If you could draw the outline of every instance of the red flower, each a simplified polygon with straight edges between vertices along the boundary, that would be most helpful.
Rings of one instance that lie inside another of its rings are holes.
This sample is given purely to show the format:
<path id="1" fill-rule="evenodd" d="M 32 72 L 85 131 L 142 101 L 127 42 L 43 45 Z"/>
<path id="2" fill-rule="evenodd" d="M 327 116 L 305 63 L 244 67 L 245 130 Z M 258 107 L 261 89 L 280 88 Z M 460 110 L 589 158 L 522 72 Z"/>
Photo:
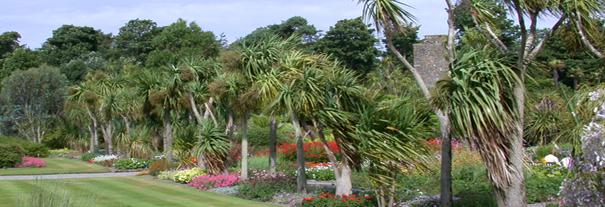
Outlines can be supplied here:
<path id="1" fill-rule="evenodd" d="M 307 197 L 302 200 L 304 201 L 312 201 L 315 199 L 312 197 Z"/>

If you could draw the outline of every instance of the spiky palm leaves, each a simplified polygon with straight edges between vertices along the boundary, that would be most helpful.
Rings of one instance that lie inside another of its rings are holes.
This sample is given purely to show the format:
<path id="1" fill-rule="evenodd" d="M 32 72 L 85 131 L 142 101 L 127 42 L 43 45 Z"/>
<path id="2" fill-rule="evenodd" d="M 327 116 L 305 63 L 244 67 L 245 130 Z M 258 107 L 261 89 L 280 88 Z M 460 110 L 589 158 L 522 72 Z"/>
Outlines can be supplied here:
<path id="1" fill-rule="evenodd" d="M 209 122 L 204 122 L 201 127 L 201 129 L 197 131 L 196 138 L 197 136 L 197 141 L 194 146 L 194 154 L 198 157 L 203 159 L 205 166 L 209 173 L 217 174 L 221 173 L 225 171 L 225 166 L 224 162 L 227 156 L 230 149 L 230 142 L 228 138 L 225 133 L 216 126 Z"/>
<path id="2" fill-rule="evenodd" d="M 452 126 L 456 134 L 469 140 L 479 151 L 487 166 L 489 178 L 498 190 L 506 189 L 510 184 L 514 176 L 521 174 L 513 167 L 509 156 L 512 146 L 512 139 L 510 135 L 516 133 L 517 108 L 513 93 L 513 89 L 520 79 L 511 68 L 505 65 L 506 61 L 496 56 L 493 51 L 484 48 L 484 50 L 464 52 L 456 62 L 455 67 L 451 74 L 451 79 L 440 81 L 438 84 L 433 104 L 450 114 Z"/>

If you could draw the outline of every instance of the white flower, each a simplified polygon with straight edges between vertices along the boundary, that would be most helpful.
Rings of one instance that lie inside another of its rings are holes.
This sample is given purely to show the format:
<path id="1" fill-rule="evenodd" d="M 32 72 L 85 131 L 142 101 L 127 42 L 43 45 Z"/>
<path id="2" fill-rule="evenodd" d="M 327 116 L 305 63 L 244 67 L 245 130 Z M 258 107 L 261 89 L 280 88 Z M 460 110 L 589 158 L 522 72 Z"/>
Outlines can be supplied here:
<path id="1" fill-rule="evenodd" d="M 115 160 L 119 158 L 115 155 L 101 155 L 99 156 L 98 156 L 94 158 L 93 159 L 94 162 L 102 162 L 106 161 Z"/>
<path id="2" fill-rule="evenodd" d="M 555 156 L 551 154 L 550 154 L 546 156 L 545 155 L 544 160 L 545 162 L 550 164 L 554 164 L 561 165 L 561 164 L 558 158 Z"/>

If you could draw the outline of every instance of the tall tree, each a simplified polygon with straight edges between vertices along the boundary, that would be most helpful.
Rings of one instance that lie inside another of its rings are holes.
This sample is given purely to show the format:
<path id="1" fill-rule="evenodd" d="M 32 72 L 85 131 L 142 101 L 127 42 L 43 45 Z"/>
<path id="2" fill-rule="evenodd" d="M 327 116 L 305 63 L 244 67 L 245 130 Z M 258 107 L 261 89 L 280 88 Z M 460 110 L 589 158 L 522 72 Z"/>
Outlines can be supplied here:
<path id="1" fill-rule="evenodd" d="M 114 40 L 116 49 L 119 56 L 124 57 L 133 58 L 136 62 L 140 63 L 144 63 L 147 57 L 148 53 L 152 51 L 153 49 L 152 41 L 154 37 L 159 31 L 155 22 L 151 20 L 139 19 L 134 19 L 129 21 L 123 26 L 119 30 L 118 34 Z"/>
<path id="2" fill-rule="evenodd" d="M 357 19 L 343 20 L 339 21 L 319 40 L 314 45 L 315 49 L 320 52 L 331 55 L 342 63 L 348 68 L 352 69 L 363 75 L 371 71 L 376 65 L 377 62 L 378 50 L 374 47 L 378 40 L 373 36 L 373 30 L 368 28 L 361 18 L 355 18 Z"/>
<path id="3" fill-rule="evenodd" d="M 1 34 L 0 35 L 0 59 L 3 59 L 5 55 L 10 53 L 20 47 L 19 40 L 21 36 L 18 32 L 12 31 L 8 32 L 5 32 Z"/>
<path id="4" fill-rule="evenodd" d="M 43 61 L 51 65 L 59 66 L 90 52 L 106 52 L 110 44 L 110 36 L 102 33 L 102 32 L 91 27 L 68 25 L 64 25 L 53 31 L 53 36 L 51 37 L 45 42 L 40 50 Z"/>
<path id="5" fill-rule="evenodd" d="M 174 23 L 161 29 L 160 33 L 154 36 L 151 42 L 154 49 L 150 52 L 146 61 L 146 65 L 155 67 L 164 66 L 177 65 L 180 59 L 185 58 L 212 58 L 217 56 L 219 51 L 219 43 L 215 36 L 212 32 L 204 31 L 202 29 L 199 25 L 194 22 L 188 24 L 184 19 L 179 19 Z"/>
<path id="6" fill-rule="evenodd" d="M 423 78 L 418 71 L 423 69 L 414 67 L 407 59 L 405 55 L 400 53 L 395 46 L 393 40 L 394 35 L 403 30 L 404 26 L 409 25 L 414 22 L 415 18 L 411 13 L 404 9 L 407 5 L 402 3 L 397 0 L 361 0 L 358 2 L 364 4 L 363 11 L 365 17 L 372 20 L 378 31 L 383 32 L 387 42 L 387 47 L 397 58 L 412 74 L 425 99 L 430 100 L 432 96 Z M 441 171 L 441 206 L 452 206 L 451 175 L 451 147 L 450 124 L 448 114 L 440 109 L 434 107 L 434 111 L 439 119 L 442 144 L 442 151 L 441 158 L 442 162 Z M 455 7 L 451 0 L 446 0 L 448 16 L 448 38 L 446 48 L 448 52 L 446 57 L 450 63 L 450 70 L 455 59 L 454 46 L 454 40 L 456 32 L 454 11 Z"/>
<path id="7" fill-rule="evenodd" d="M 45 66 L 22 71 L 18 71 L 2 81 L 2 89 L 0 96 L 2 98 L 6 108 L 5 114 L 9 115 L 17 125 L 21 134 L 35 142 L 40 142 L 47 129 L 55 116 L 62 112 L 65 94 L 66 78 L 55 68 Z"/>

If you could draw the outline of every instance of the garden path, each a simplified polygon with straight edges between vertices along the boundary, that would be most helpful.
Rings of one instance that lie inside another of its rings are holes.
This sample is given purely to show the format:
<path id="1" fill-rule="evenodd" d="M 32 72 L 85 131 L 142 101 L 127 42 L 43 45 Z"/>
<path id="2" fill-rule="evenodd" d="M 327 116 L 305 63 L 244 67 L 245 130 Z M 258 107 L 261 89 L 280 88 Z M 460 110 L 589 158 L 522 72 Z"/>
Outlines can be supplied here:
<path id="1" fill-rule="evenodd" d="M 64 179 L 68 179 L 89 178 L 93 178 L 116 177 L 122 177 L 135 176 L 140 172 L 118 172 L 116 173 L 91 173 L 69 174 L 61 174 L 39 175 L 27 175 L 5 176 L 0 176 L 0 181 L 5 180 L 43 180 Z"/>

